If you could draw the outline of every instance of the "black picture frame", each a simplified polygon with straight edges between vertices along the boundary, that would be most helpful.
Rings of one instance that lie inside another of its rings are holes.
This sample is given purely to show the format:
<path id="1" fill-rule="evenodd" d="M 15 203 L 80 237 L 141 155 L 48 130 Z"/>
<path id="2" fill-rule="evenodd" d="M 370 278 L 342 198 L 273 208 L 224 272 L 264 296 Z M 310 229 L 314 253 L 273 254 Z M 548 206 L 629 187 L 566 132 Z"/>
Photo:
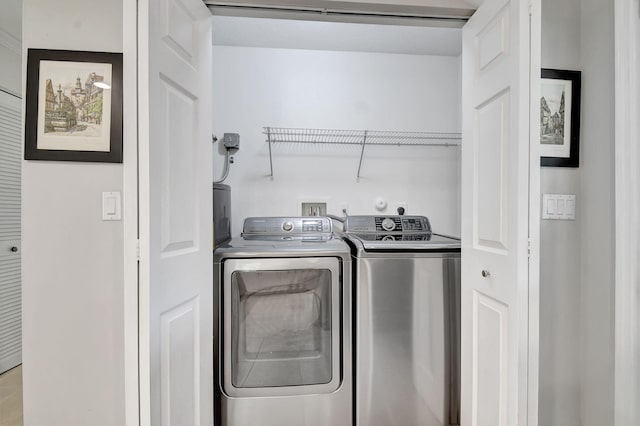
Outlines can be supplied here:
<path id="1" fill-rule="evenodd" d="M 541 73 L 541 109 L 540 116 L 541 138 L 540 144 L 541 156 L 541 166 L 550 167 L 579 167 L 580 124 L 581 80 L 581 71 L 546 69 L 542 68 Z M 553 116 L 562 116 L 557 120 L 552 117 L 545 117 L 550 109 L 545 98 L 545 88 L 558 87 L 560 83 L 571 89 L 570 106 L 570 111 L 564 111 L 564 90 L 562 90 L 562 115 L 558 109 Z M 561 135 L 556 134 L 568 126 L 571 132 L 568 137 L 564 131 Z M 563 144 L 549 143 L 552 139 L 556 141 L 562 136 Z M 551 151 L 557 148 L 562 148 L 562 155 L 558 155 Z M 554 126 L 549 123 L 554 121 L 562 121 L 559 125 Z M 557 84 L 552 84 L 551 80 L 559 80 Z M 568 118 L 571 123 L 565 123 Z M 550 128 L 555 128 L 555 136 L 554 131 Z M 547 104 L 547 110 L 544 109 Z"/>
<path id="2" fill-rule="evenodd" d="M 24 160 L 35 160 L 122 163 L 123 152 L 122 139 L 122 53 L 36 49 L 28 49 L 27 65 Z"/>

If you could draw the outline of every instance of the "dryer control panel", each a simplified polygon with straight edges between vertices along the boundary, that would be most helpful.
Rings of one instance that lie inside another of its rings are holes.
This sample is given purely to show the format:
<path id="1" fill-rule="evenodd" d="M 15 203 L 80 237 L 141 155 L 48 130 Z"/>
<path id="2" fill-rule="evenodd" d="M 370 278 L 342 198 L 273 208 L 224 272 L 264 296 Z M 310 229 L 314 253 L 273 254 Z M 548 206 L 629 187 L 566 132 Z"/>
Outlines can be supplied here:
<path id="1" fill-rule="evenodd" d="M 326 234 L 332 234 L 332 225 L 331 220 L 327 217 L 252 217 L 245 219 L 244 223 L 242 236 L 246 238 L 254 236 L 300 236 Z"/>

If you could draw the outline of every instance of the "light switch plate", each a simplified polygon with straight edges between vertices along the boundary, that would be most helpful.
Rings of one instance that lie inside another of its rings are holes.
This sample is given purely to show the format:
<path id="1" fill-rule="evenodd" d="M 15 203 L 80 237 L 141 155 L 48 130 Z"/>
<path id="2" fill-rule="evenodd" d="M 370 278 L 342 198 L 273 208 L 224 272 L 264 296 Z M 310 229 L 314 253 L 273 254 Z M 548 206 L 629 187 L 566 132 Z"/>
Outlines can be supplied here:
<path id="1" fill-rule="evenodd" d="M 572 194 L 543 194 L 542 207 L 542 219 L 555 220 L 575 220 L 576 202 L 576 195 Z"/>
<path id="2" fill-rule="evenodd" d="M 121 192 L 102 192 L 102 221 L 116 221 L 121 220 Z"/>

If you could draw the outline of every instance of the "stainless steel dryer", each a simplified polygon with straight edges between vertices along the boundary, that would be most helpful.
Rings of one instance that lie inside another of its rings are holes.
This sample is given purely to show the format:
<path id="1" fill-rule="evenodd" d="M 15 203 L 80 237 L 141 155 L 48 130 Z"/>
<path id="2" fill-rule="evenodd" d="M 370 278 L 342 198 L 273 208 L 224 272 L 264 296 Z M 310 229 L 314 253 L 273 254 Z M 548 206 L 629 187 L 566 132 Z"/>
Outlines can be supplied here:
<path id="1" fill-rule="evenodd" d="M 446 426 L 459 424 L 460 385 L 460 243 L 458 239 L 433 233 L 428 218 L 420 216 L 349 216 L 344 223 L 345 238 L 353 248 L 355 279 L 356 424 L 362 426 Z"/>
<path id="2" fill-rule="evenodd" d="M 215 366 L 216 424 L 223 426 L 332 426 L 353 424 L 351 272 L 350 250 L 347 244 L 332 234 L 331 219 L 324 217 L 280 217 L 276 218 L 246 218 L 242 235 L 217 248 L 214 253 L 214 330 L 218 331 L 214 343 Z"/>

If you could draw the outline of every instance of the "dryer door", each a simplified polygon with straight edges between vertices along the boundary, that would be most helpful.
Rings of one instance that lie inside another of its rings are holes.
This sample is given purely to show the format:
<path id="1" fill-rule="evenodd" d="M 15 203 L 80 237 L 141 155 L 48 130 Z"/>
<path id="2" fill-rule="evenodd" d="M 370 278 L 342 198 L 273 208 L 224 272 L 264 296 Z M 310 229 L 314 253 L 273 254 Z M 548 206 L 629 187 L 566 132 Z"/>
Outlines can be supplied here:
<path id="1" fill-rule="evenodd" d="M 223 304 L 223 333 L 222 340 L 224 357 L 223 390 L 228 396 L 235 397 L 297 395 L 327 393 L 337 390 L 341 383 L 340 362 L 341 333 L 340 326 L 341 259 L 328 257 L 324 258 L 241 259 L 232 259 L 224 261 Z"/>

